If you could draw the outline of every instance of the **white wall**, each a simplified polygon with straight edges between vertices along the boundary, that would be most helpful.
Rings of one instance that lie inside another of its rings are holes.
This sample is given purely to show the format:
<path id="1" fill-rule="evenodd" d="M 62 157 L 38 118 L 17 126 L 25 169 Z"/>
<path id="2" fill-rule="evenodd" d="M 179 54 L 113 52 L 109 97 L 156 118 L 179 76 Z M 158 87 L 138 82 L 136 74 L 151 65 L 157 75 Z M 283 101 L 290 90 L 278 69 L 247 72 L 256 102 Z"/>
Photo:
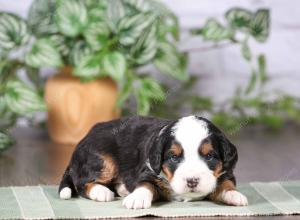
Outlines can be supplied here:
<path id="1" fill-rule="evenodd" d="M 200 48 L 208 46 L 207 43 L 203 42 L 199 39 L 186 39 L 185 34 L 188 28 L 197 27 L 201 26 L 208 17 L 216 17 L 222 19 L 226 10 L 232 7 L 237 6 L 253 9 L 261 7 L 266 7 L 271 9 L 271 34 L 267 43 L 263 44 L 251 43 L 255 53 L 263 52 L 266 54 L 269 74 L 272 78 L 270 85 L 270 89 L 282 90 L 292 94 L 300 95 L 300 4 L 299 0 L 223 0 L 164 0 L 164 2 L 172 8 L 180 18 L 183 35 L 183 39 L 180 46 L 184 50 L 191 48 Z M 239 48 L 234 46 L 233 46 L 195 53 L 191 53 L 190 65 L 189 69 L 191 73 L 200 74 L 201 78 L 198 87 L 199 93 L 206 95 L 213 95 L 216 100 L 221 100 L 229 96 L 233 92 L 236 85 L 245 85 L 250 73 L 247 65 L 241 57 Z M 0 0 L 0 10 L 13 11 L 25 17 L 31 0 Z"/>
<path id="2" fill-rule="evenodd" d="M 272 78 L 268 89 L 273 90 L 282 90 L 288 93 L 300 96 L 300 0 L 290 0 L 286 1 L 282 0 L 228 0 L 224 1 L 220 0 L 164 0 L 179 16 L 184 31 L 188 28 L 198 27 L 202 25 L 208 17 L 215 17 L 222 19 L 225 11 L 232 7 L 238 6 L 250 9 L 256 9 L 262 7 L 270 8 L 271 12 L 271 34 L 268 41 L 264 44 L 251 43 L 253 49 L 256 54 L 263 52 L 267 56 L 268 73 Z M 191 57 L 190 71 L 198 73 L 203 75 L 198 88 L 202 94 L 214 95 L 217 100 L 221 100 L 235 91 L 235 85 L 245 85 L 250 73 L 247 65 L 241 57 L 239 48 L 234 46 L 197 53 L 193 53 Z M 206 44 L 200 40 L 187 43 L 182 41 L 183 48 L 204 47 Z"/>

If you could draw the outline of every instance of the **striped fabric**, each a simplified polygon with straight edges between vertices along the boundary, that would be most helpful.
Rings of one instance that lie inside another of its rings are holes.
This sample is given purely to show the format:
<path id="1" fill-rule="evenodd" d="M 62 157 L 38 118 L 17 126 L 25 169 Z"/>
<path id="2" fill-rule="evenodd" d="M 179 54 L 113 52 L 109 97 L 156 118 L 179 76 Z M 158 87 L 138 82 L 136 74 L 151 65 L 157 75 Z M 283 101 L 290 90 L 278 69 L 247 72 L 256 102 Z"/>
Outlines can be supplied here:
<path id="1" fill-rule="evenodd" d="M 203 216 L 247 216 L 270 215 L 283 215 L 300 214 L 300 181 L 290 181 L 286 182 L 273 182 L 267 183 L 255 182 L 248 184 L 242 184 L 237 188 L 248 197 L 249 205 L 245 207 L 236 207 L 217 204 L 207 201 L 188 202 L 184 203 L 177 202 L 161 203 L 155 203 L 150 209 L 140 210 L 128 210 L 121 206 L 120 199 L 110 202 L 102 203 L 80 198 L 76 198 L 66 201 L 58 198 L 57 190 L 57 186 L 37 186 L 15 187 L 4 187 L 0 188 L 0 219 L 48 219 L 52 218 L 61 219 L 74 219 L 110 218 L 135 217 L 149 215 L 163 217 Z"/>

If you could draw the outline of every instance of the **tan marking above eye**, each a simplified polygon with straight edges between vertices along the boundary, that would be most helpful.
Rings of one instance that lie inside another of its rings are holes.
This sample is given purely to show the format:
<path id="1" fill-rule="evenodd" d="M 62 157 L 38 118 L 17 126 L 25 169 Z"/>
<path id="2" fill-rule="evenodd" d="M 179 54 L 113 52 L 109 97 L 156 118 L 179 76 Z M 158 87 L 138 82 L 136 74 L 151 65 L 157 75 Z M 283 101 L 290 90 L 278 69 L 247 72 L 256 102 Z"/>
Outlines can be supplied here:
<path id="1" fill-rule="evenodd" d="M 213 149 L 212 145 L 210 144 L 212 143 L 204 143 L 202 144 L 201 144 L 199 148 L 199 152 L 203 155 L 206 155 L 210 153 Z"/>
<path id="2" fill-rule="evenodd" d="M 170 150 L 174 155 L 178 156 L 182 155 L 183 151 L 183 149 L 180 144 L 176 143 L 172 144 L 172 145 L 170 149 Z"/>

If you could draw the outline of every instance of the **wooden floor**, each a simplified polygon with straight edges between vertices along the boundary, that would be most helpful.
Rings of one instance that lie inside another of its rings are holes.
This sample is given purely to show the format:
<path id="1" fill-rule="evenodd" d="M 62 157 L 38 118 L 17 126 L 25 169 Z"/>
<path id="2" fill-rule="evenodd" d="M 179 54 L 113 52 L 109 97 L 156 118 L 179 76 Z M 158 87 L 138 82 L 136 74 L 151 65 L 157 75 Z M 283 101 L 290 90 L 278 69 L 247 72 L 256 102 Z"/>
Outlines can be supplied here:
<path id="1" fill-rule="evenodd" d="M 239 134 L 232 135 L 231 140 L 238 146 L 239 160 L 235 171 L 238 182 L 259 181 L 276 181 L 293 180 L 300 179 L 300 129 L 293 126 L 289 126 L 278 133 L 267 132 L 261 129 L 248 129 Z M 14 135 L 17 139 L 18 143 L 0 156 L 0 186 L 19 185 L 54 184 L 58 184 L 62 174 L 69 160 L 74 147 L 72 146 L 57 144 L 50 141 L 45 131 L 38 129 L 18 128 L 13 131 Z M 230 219 L 255 219 L 259 218 L 266 219 L 298 219 L 300 216 L 287 216 L 283 217 L 277 216 L 272 217 L 231 217 Z M 229 219 L 217 217 L 216 219 Z"/>

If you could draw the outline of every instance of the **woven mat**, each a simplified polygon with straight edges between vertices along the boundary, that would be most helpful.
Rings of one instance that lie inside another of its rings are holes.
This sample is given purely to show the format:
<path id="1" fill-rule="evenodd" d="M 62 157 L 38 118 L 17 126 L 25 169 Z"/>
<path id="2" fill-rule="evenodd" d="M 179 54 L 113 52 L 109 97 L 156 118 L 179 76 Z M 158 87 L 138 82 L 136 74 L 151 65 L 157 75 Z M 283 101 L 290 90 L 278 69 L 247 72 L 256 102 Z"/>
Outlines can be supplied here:
<path id="1" fill-rule="evenodd" d="M 67 201 L 59 199 L 57 192 L 57 186 L 37 186 L 15 187 L 4 187 L 0 188 L 0 219 L 73 219 L 110 218 L 120 218 L 146 216 L 171 217 L 198 216 L 247 216 L 270 215 L 283 215 L 300 214 L 300 181 L 291 181 L 287 182 L 271 182 L 267 183 L 255 182 L 248 184 L 242 184 L 237 188 L 248 197 L 249 205 L 245 207 L 236 207 L 217 204 L 208 201 L 184 202 L 154 203 L 150 209 L 138 210 L 128 210 L 121 206 L 121 199 L 117 198 L 114 202 L 95 202 L 87 199 L 79 198 L 75 198 Z"/>

